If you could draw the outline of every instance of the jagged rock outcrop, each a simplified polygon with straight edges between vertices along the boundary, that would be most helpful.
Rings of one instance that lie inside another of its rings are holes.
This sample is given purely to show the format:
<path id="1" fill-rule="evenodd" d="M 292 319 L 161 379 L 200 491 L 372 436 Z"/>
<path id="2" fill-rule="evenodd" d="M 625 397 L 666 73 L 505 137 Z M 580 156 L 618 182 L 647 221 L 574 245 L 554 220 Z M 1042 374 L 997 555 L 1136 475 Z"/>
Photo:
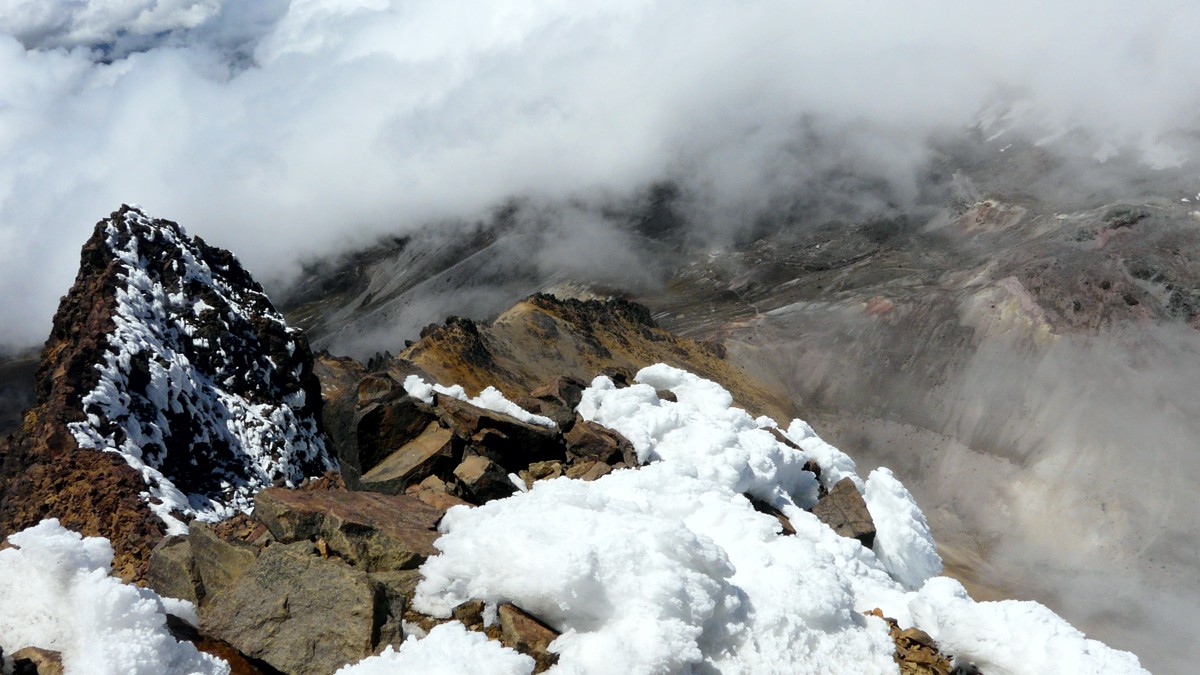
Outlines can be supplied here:
<path id="1" fill-rule="evenodd" d="M 183 520 L 198 517 L 214 521 L 251 507 L 253 493 L 274 483 L 294 484 L 331 468 L 320 430 L 321 396 L 305 337 L 287 324 L 233 254 L 188 236 L 176 223 L 150 218 L 137 208 L 125 206 L 98 224 L 83 250 L 76 282 L 61 302 L 37 372 L 35 404 L 25 418 L 22 431 L 0 455 L 0 536 L 52 517 L 85 534 L 109 537 L 116 550 L 115 570 L 124 578 L 139 578 L 152 545 L 167 530 L 182 531 Z"/>
<path id="2" fill-rule="evenodd" d="M 623 299 L 581 300 L 538 293 L 514 305 L 488 324 L 451 316 L 444 325 L 425 328 L 421 338 L 384 366 L 398 381 L 415 367 L 428 373 L 439 382 L 460 384 L 472 393 L 493 385 L 515 400 L 562 376 L 588 382 L 598 374 L 633 374 L 649 363 L 667 363 L 727 384 L 739 405 L 782 419 L 790 419 L 794 411 L 782 408 L 779 397 L 763 388 L 725 358 L 721 344 L 685 339 L 658 327 L 647 307 Z M 535 398 L 552 399 L 550 392 L 540 392 Z"/>

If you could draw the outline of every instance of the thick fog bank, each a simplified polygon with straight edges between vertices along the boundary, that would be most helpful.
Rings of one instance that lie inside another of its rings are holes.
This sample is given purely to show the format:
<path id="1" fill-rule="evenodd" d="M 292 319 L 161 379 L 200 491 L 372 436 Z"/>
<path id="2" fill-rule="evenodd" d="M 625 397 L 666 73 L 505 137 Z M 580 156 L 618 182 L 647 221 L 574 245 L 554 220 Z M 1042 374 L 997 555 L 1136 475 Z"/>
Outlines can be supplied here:
<path id="1" fill-rule="evenodd" d="M 768 325 L 755 339 L 770 346 L 752 348 L 765 376 L 777 375 L 830 441 L 852 451 L 862 470 L 888 465 L 908 484 L 926 511 L 950 569 L 975 583 L 982 593 L 1035 599 L 1047 604 L 1090 635 L 1119 648 L 1133 650 L 1153 672 L 1185 672 L 1195 656 L 1191 635 L 1200 615 L 1200 510 L 1192 496 L 1200 478 L 1200 404 L 1191 393 L 1200 374 L 1200 335 L 1187 327 L 1126 326 L 1091 336 L 1063 336 L 1041 345 L 990 338 L 972 348 L 948 353 L 945 342 L 916 338 L 879 330 L 864 316 L 827 315 L 824 326 Z M 887 344 L 911 358 L 889 361 Z"/>
<path id="2" fill-rule="evenodd" d="M 675 181 L 688 196 L 696 236 L 720 242 L 785 207 L 805 215 L 854 217 L 921 201 L 932 138 L 974 127 L 993 141 L 1028 139 L 1090 163 L 1124 161 L 1143 167 L 1174 166 L 1193 158 L 1200 64 L 1193 58 L 1200 7 L 1182 0 L 1082 3 L 847 3 L 591 2 L 434 3 L 314 0 L 93 0 L 89 2 L 0 0 L 0 220 L 0 343 L 34 343 L 46 335 L 55 302 L 73 278 L 78 248 L 93 223 L 123 202 L 134 202 L 236 252 L 260 278 L 295 277 L 299 260 L 365 245 L 381 234 L 397 234 L 446 220 L 475 220 L 513 196 L 561 205 L 623 199 L 657 181 Z M 577 256 L 578 244 L 557 251 Z"/>

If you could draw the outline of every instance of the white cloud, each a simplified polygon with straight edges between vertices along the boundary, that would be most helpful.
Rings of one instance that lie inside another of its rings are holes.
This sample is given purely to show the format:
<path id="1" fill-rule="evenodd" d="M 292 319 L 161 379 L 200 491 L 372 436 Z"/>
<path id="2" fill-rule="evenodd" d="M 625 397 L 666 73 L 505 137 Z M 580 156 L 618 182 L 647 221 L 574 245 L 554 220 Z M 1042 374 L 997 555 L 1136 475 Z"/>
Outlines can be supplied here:
<path id="1" fill-rule="evenodd" d="M 0 57 L 0 316 L 0 342 L 33 342 L 44 338 L 57 297 L 68 288 L 87 227 L 125 200 L 137 202 L 238 253 L 259 276 L 286 272 L 299 256 L 364 242 L 369 236 L 446 218 L 474 216 L 513 194 L 554 202 L 585 195 L 625 193 L 666 176 L 683 181 L 729 227 L 780 195 L 822 187 L 833 167 L 888 181 L 896 200 L 915 194 L 914 168 L 925 158 L 929 134 L 970 124 L 987 105 L 1017 97 L 1026 102 L 1015 126 L 1044 134 L 1079 126 L 1116 148 L 1136 148 L 1157 163 L 1190 156 L 1200 72 L 1194 53 L 1200 6 L 1183 0 L 1075 3 L 834 3 L 599 0 L 423 3 L 380 0 L 114 0 L 90 2 L 0 0 Z"/>

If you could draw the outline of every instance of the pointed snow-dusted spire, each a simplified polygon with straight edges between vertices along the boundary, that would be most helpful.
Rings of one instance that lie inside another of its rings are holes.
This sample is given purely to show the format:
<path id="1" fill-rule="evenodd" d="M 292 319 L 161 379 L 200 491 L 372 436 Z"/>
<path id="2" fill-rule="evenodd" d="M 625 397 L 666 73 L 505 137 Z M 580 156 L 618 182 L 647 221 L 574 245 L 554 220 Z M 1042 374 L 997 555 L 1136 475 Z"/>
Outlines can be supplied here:
<path id="1" fill-rule="evenodd" d="M 115 453 L 134 471 L 140 499 L 166 524 L 168 533 L 183 530 L 188 519 L 216 520 L 250 508 L 255 491 L 271 484 L 292 485 L 333 468 L 320 433 L 320 386 L 312 371 L 312 356 L 303 334 L 288 326 L 261 289 L 232 254 L 189 236 L 177 223 L 151 218 L 137 207 L 124 206 L 99 223 L 83 249 L 77 281 L 59 307 L 38 374 L 37 399 L 26 424 L 22 464 L 43 463 L 51 475 L 56 471 L 46 454 L 85 456 L 87 450 Z M 15 492 L 37 502 L 37 493 L 71 481 L 62 476 L 36 486 L 12 486 L 0 498 L 0 530 L 10 524 L 3 517 Z M 43 515 L 54 515 L 56 500 L 48 493 Z M 72 508 L 86 508 L 88 500 L 82 497 Z"/>

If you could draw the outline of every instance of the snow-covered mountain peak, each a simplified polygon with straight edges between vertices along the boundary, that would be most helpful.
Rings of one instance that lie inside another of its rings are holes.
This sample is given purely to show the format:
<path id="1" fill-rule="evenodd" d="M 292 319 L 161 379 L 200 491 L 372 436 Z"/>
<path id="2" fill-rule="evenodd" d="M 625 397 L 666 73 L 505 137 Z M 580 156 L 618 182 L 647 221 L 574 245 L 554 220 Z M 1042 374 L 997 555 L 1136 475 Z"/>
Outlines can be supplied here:
<path id="1" fill-rule="evenodd" d="M 113 303 L 106 336 L 91 358 L 99 379 L 83 388 L 79 402 L 84 418 L 67 425 L 80 447 L 119 453 L 141 474 L 148 488 L 143 496 L 174 532 L 183 529 L 181 518 L 219 519 L 250 508 L 255 491 L 274 482 L 291 485 L 332 468 L 319 429 L 320 397 L 307 344 L 298 330 L 288 327 L 259 286 L 231 254 L 190 236 L 176 223 L 151 218 L 136 207 L 125 206 L 100 223 L 84 250 L 80 281 L 93 274 L 109 275 L 104 286 L 114 297 L 95 300 Z M 78 280 L 72 294 L 83 288 Z"/>

